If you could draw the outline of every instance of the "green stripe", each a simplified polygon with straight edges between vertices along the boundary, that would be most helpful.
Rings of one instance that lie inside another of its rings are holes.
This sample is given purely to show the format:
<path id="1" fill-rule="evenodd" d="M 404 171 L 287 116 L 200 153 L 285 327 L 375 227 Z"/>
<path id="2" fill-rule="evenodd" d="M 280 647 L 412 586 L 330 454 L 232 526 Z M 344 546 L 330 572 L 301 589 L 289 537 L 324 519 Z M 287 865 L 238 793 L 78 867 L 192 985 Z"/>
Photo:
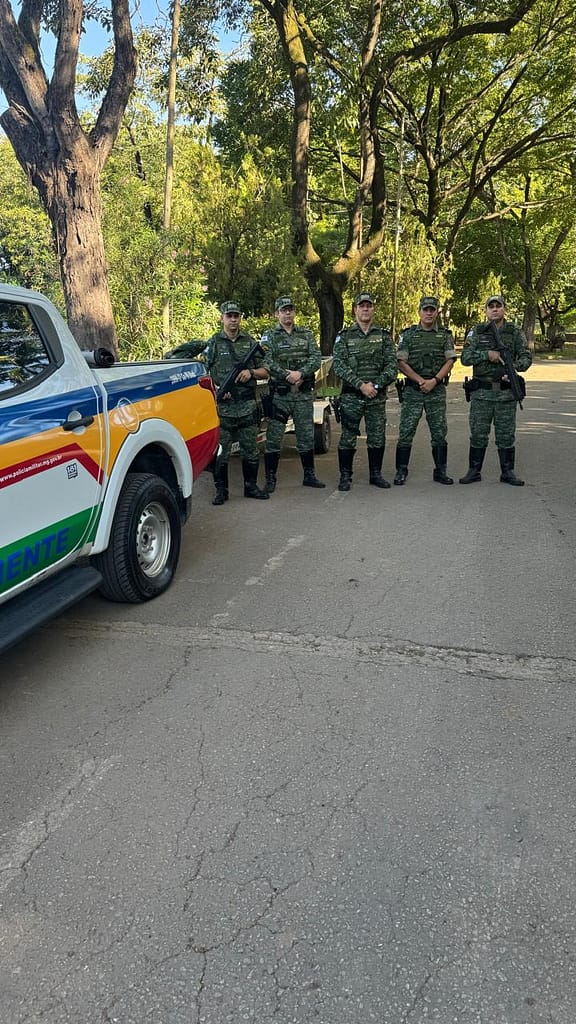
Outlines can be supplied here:
<path id="1" fill-rule="evenodd" d="M 72 551 L 80 547 L 89 540 L 93 540 L 101 506 L 95 506 L 75 514 L 0 549 L 0 593 L 4 593 L 44 569 L 57 563 Z M 87 536 L 87 529 L 89 524 L 91 528 Z"/>

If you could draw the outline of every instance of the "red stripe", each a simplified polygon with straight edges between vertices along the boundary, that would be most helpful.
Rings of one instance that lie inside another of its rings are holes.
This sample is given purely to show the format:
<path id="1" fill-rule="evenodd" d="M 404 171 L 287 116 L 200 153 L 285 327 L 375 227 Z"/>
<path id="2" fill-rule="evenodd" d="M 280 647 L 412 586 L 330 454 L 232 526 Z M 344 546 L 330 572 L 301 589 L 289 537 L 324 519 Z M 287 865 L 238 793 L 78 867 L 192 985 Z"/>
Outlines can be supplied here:
<path id="1" fill-rule="evenodd" d="M 78 444 L 74 443 L 61 449 L 46 453 L 8 467 L 0 472 L 0 489 L 4 488 L 73 460 L 80 462 L 87 472 L 95 478 L 99 484 L 103 480 L 103 469 Z"/>
<path id="2" fill-rule="evenodd" d="M 195 480 L 211 461 L 216 453 L 218 447 L 219 437 L 219 427 L 217 426 L 191 439 L 186 442 L 193 468 L 193 479 Z"/>

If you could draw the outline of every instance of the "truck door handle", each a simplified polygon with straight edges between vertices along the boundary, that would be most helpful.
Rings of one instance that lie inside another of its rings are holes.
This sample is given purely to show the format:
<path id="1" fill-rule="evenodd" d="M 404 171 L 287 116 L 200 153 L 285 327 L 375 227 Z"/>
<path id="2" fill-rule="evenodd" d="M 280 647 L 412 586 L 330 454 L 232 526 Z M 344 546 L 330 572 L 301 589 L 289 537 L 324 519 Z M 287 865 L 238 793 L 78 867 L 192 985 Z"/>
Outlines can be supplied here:
<path id="1" fill-rule="evenodd" d="M 88 415 L 74 419 L 68 418 L 62 425 L 63 431 L 72 431 L 82 427 L 90 426 L 94 421 L 94 416 Z"/>

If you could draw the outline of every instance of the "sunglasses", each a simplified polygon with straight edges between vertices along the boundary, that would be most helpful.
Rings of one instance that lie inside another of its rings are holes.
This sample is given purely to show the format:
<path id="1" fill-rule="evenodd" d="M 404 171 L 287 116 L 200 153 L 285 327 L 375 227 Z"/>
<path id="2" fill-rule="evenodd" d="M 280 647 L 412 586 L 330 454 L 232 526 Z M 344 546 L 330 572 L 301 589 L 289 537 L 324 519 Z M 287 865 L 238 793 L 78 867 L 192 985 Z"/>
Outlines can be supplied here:
<path id="1" fill-rule="evenodd" d="M 498 302 L 489 302 L 487 308 L 503 308 L 503 307 L 502 303 Z"/>

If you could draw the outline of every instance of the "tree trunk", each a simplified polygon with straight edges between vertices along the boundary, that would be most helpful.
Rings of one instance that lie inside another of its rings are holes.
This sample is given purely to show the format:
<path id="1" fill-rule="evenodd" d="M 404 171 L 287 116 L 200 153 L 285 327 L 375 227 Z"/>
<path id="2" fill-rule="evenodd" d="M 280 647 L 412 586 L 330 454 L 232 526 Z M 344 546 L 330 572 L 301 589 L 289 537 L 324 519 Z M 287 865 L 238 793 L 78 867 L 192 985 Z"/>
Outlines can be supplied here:
<path id="1" fill-rule="evenodd" d="M 523 319 L 522 328 L 532 350 L 534 347 L 534 334 L 537 315 L 537 303 L 532 299 L 526 298 Z"/>
<path id="2" fill-rule="evenodd" d="M 35 179 L 52 225 L 64 289 L 68 324 L 80 347 L 88 350 L 103 346 L 118 354 L 101 227 L 101 208 L 100 177 L 88 154 L 75 154 L 63 162 L 58 162 L 49 177 L 39 170 Z"/>
<path id="3" fill-rule="evenodd" d="M 333 348 L 334 340 L 341 329 L 344 321 L 344 310 L 342 296 L 340 290 L 327 282 L 314 292 L 320 315 L 320 347 L 323 355 L 331 355 Z"/>
<path id="4" fill-rule="evenodd" d="M 116 139 L 135 78 L 137 65 L 131 28 L 129 0 L 111 0 L 110 10 L 114 41 L 111 71 L 96 122 L 87 134 L 77 112 L 76 95 L 78 54 L 85 13 L 82 0 L 66 0 L 52 9 L 46 0 L 20 0 L 20 15 L 17 22 L 8 0 L 0 0 L 0 84 L 9 106 L 0 117 L 0 121 L 19 162 L 38 192 L 51 223 L 59 260 L 69 326 L 81 348 L 105 347 L 116 353 L 116 336 L 108 283 L 101 224 L 100 173 Z M 49 19 L 57 42 L 51 81 L 41 63 L 40 26 Z"/>

